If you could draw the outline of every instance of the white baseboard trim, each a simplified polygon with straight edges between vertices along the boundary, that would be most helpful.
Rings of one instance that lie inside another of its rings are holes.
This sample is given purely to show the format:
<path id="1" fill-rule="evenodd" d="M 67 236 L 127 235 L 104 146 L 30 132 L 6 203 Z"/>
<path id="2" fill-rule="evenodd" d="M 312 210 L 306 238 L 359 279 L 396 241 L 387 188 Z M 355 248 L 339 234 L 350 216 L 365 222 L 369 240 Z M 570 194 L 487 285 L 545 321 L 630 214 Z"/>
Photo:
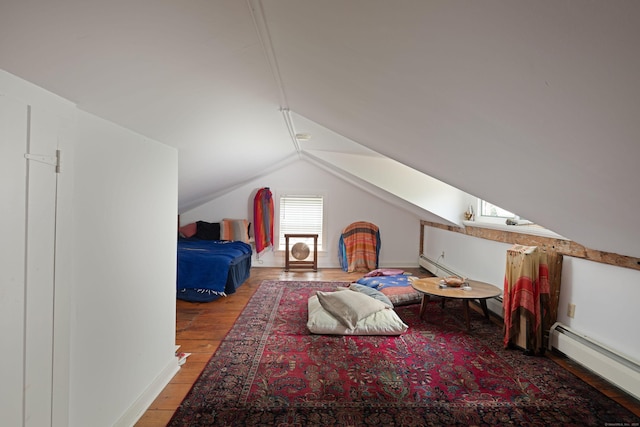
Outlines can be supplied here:
<path id="1" fill-rule="evenodd" d="M 640 400 L 640 362 L 570 328 L 570 327 L 557 322 L 550 328 L 549 349 L 555 348 L 566 356 L 580 364 Z"/>
<path id="2" fill-rule="evenodd" d="M 139 420 L 156 398 L 163 390 L 179 370 L 178 359 L 174 356 L 171 361 L 160 373 L 156 378 L 142 394 L 114 424 L 114 427 L 131 427 Z"/>

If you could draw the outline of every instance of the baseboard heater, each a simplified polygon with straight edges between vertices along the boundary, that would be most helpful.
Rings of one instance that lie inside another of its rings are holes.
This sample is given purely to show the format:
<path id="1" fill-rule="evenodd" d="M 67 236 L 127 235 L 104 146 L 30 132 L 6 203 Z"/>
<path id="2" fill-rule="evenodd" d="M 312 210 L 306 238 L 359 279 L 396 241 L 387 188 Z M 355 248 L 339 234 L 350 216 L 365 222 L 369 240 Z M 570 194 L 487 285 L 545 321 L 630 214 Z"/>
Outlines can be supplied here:
<path id="1" fill-rule="evenodd" d="M 419 265 L 433 274 L 437 276 L 445 276 L 449 275 L 453 276 L 464 277 L 463 275 L 450 269 L 450 268 L 440 263 L 436 260 L 433 260 L 422 253 L 419 258 Z M 503 300 L 501 296 L 487 300 L 487 306 L 489 310 L 499 317 L 503 319 Z"/>
<path id="2" fill-rule="evenodd" d="M 420 255 L 419 263 L 422 267 L 429 271 L 436 276 L 456 276 L 463 277 L 463 276 L 453 271 L 447 267 L 427 257 L 423 254 Z"/>
<path id="3" fill-rule="evenodd" d="M 557 322 L 550 329 L 549 341 L 548 346 L 550 350 L 554 348 L 568 357 L 636 398 L 640 400 L 640 365 L 635 361 L 623 355 L 588 337 L 578 333 L 567 326 Z"/>

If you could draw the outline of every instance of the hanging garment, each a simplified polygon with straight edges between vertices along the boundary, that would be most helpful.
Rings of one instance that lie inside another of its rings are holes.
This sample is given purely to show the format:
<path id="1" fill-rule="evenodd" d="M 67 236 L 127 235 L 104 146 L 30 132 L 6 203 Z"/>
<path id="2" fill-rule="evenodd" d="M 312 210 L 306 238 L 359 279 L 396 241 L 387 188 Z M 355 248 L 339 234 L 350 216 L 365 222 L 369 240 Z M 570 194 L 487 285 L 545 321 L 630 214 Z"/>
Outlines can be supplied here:
<path id="1" fill-rule="evenodd" d="M 543 329 L 547 330 L 551 326 L 542 321 L 549 318 L 549 298 L 550 294 L 549 277 L 549 272 L 546 253 L 533 246 L 514 245 L 507 252 L 507 257 L 503 295 L 504 317 L 504 342 L 505 348 L 511 343 L 517 343 L 526 350 L 535 353 L 544 352 Z"/>
<path id="2" fill-rule="evenodd" d="M 378 260 L 381 243 L 379 228 L 375 225 L 369 222 L 359 221 L 351 224 L 344 229 L 339 240 L 339 257 L 341 266 L 344 271 L 351 272 L 357 271 L 362 272 L 367 272 L 378 268 Z"/>
<path id="3" fill-rule="evenodd" d="M 254 198 L 254 237 L 256 249 L 256 254 L 259 255 L 268 248 L 273 248 L 273 240 L 274 206 L 273 197 L 269 187 L 264 187 L 259 190 Z"/>

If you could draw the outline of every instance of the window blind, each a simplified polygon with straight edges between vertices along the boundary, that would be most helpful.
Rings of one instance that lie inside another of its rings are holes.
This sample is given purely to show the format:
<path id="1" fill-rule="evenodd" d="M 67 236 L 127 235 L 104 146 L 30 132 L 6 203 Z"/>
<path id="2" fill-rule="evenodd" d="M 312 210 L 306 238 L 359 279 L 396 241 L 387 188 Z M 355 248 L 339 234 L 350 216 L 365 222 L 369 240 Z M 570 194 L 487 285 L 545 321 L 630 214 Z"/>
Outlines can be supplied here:
<path id="1" fill-rule="evenodd" d="M 279 239 L 279 246 L 280 250 L 284 250 L 285 246 L 284 234 L 318 234 L 318 250 L 322 250 L 323 232 L 323 196 L 318 196 L 282 195 L 279 201 L 280 218 Z M 296 239 L 296 241 L 303 241 L 311 246 L 313 243 L 313 239 L 306 241 L 303 239 Z"/>

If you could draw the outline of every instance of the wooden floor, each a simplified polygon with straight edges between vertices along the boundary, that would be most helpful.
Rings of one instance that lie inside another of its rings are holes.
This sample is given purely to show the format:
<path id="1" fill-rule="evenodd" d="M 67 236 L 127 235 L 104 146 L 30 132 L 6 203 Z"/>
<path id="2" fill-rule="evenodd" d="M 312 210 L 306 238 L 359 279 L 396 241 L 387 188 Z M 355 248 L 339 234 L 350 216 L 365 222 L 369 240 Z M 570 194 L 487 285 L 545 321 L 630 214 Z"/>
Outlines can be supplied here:
<path id="1" fill-rule="evenodd" d="M 176 316 L 176 344 L 181 346 L 180 351 L 191 353 L 186 362 L 172 380 L 151 405 L 135 426 L 137 427 L 166 426 L 175 411 L 188 392 L 223 339 L 232 326 L 250 298 L 263 280 L 330 281 L 354 281 L 362 277 L 362 273 L 346 273 L 339 269 L 322 269 L 316 272 L 302 270 L 285 272 L 280 268 L 255 268 L 251 269 L 251 276 L 233 295 L 208 303 L 192 303 L 178 300 Z M 632 397 L 605 382 L 569 360 L 557 355 L 547 354 L 562 366 L 576 374 L 614 400 L 619 402 L 640 417 L 640 402 Z M 419 276 L 423 277 L 431 275 L 420 268 L 403 270 Z"/>

